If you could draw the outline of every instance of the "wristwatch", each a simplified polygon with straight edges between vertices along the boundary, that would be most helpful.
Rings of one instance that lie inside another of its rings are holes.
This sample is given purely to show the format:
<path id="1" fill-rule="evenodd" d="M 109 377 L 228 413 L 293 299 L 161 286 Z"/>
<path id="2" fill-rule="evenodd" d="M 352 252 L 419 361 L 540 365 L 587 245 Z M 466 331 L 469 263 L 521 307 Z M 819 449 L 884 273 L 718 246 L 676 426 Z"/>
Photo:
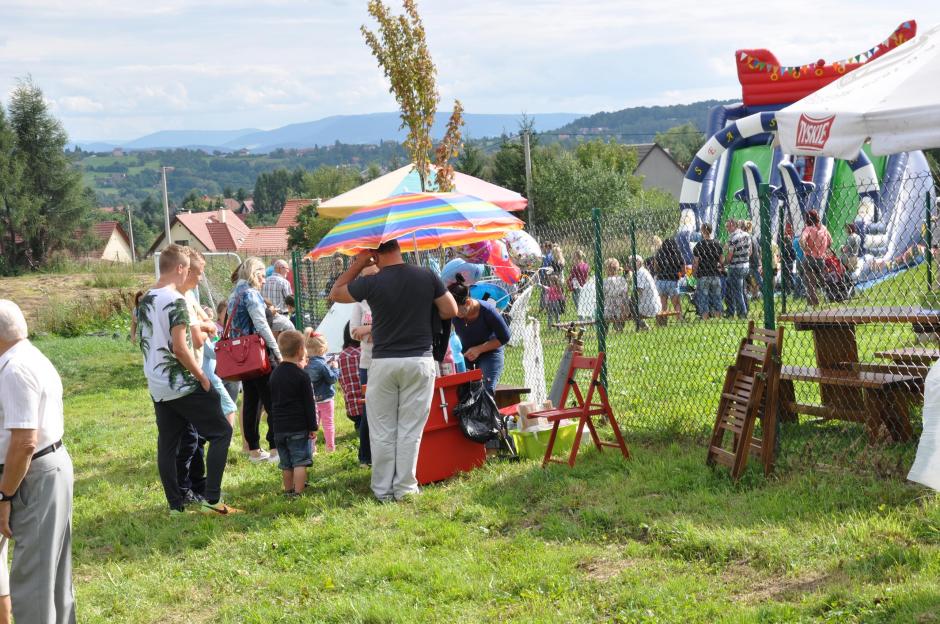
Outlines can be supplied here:
<path id="1" fill-rule="evenodd" d="M 13 495 L 9 495 L 1 491 L 0 492 L 0 502 L 7 502 L 11 501 L 15 494 Z"/>

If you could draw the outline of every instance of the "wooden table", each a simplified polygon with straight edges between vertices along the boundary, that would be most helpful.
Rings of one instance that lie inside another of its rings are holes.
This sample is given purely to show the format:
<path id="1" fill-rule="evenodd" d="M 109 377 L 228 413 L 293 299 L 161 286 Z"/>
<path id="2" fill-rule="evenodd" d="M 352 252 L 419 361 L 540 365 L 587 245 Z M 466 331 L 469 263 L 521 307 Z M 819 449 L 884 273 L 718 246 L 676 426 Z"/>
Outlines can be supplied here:
<path id="1" fill-rule="evenodd" d="M 861 406 L 876 419 L 881 420 L 889 416 L 892 409 L 904 421 L 899 429 L 888 426 L 895 438 L 904 439 L 911 434 L 906 412 L 910 401 L 918 388 L 913 383 L 907 395 L 891 392 L 893 408 L 886 410 L 883 397 L 871 387 L 861 384 L 846 384 L 828 372 L 843 370 L 878 372 L 881 368 L 886 376 L 908 375 L 912 381 L 917 381 L 911 371 L 895 365 L 873 365 L 860 363 L 856 338 L 856 326 L 866 324 L 909 324 L 921 330 L 940 331 L 940 311 L 914 307 L 870 307 L 822 310 L 780 315 L 778 321 L 793 323 L 796 330 L 810 330 L 813 334 L 817 367 L 824 373 L 819 382 L 822 405 L 829 417 L 838 418 L 846 414 L 846 420 L 858 420 L 848 415 L 858 414 Z M 827 375 L 831 378 L 827 384 Z"/>
<path id="2" fill-rule="evenodd" d="M 522 401 L 522 395 L 529 394 L 530 390 L 528 387 L 497 384 L 494 397 L 497 407 L 501 409 L 507 407 L 518 404 Z"/>
<path id="3" fill-rule="evenodd" d="M 875 356 L 880 358 L 889 360 L 900 364 L 904 364 L 924 366 L 930 366 L 940 358 L 940 350 L 936 347 L 913 346 L 876 352 Z"/>

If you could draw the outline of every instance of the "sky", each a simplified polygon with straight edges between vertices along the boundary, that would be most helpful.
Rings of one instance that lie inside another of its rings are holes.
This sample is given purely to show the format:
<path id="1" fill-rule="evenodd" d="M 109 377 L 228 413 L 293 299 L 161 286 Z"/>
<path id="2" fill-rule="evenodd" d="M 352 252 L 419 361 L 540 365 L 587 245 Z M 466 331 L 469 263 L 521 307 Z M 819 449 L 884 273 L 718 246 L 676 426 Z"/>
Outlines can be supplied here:
<path id="1" fill-rule="evenodd" d="M 269 129 L 333 115 L 397 110 L 384 77 L 362 39 L 360 25 L 374 26 L 363 0 L 0 0 L 0 100 L 6 105 L 18 79 L 31 74 L 73 140 L 129 140 L 159 130 L 196 130 Z M 709 0 L 418 0 L 436 67 L 442 112 L 458 97 L 470 113 L 534 114 L 552 112 L 591 113 L 642 105 L 686 103 L 704 99 L 741 97 L 733 60 L 735 49 L 767 48 L 785 65 L 799 65 L 820 59 L 836 60 L 860 53 L 886 38 L 902 21 L 915 18 L 921 31 L 940 23 L 940 3 L 932 0 L 823 0 L 779 2 Z"/>

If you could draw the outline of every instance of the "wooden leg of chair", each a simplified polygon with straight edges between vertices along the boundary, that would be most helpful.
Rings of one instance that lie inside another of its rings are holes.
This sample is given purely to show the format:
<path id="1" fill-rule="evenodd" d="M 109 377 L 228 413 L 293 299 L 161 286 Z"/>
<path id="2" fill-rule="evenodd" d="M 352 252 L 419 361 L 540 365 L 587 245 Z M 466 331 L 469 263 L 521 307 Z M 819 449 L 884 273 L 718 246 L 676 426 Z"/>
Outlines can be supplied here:
<path id="1" fill-rule="evenodd" d="M 589 416 L 581 416 L 578 425 L 568 461 L 569 467 L 573 467 L 575 463 L 576 458 L 580 445 L 582 434 L 584 429 L 585 421 Z"/>
<path id="2" fill-rule="evenodd" d="M 869 443 L 873 444 L 877 442 L 881 434 L 882 423 L 881 410 L 882 398 L 879 391 L 869 389 L 865 391 L 864 399 L 865 417 L 865 424 L 869 439 Z"/>
<path id="3" fill-rule="evenodd" d="M 776 412 L 772 407 L 767 406 L 764 411 L 764 416 L 762 420 L 762 460 L 764 467 L 765 476 L 769 476 L 773 471 L 776 448 Z"/>
<path id="4" fill-rule="evenodd" d="M 587 416 L 585 424 L 586 424 L 591 435 L 593 441 L 598 451 L 602 452 L 603 448 L 598 434 L 597 434 L 595 425 L 594 425 L 590 416 Z"/>
<path id="5" fill-rule="evenodd" d="M 560 421 L 556 420 L 553 425 L 548 443 L 546 449 L 545 455 L 544 455 L 542 467 L 547 466 L 550 461 L 559 426 Z"/>
<path id="6" fill-rule="evenodd" d="M 608 410 L 607 415 L 608 420 L 613 430 L 615 437 L 625 459 L 630 459 L 630 452 L 621 431 L 618 423 L 613 415 L 612 410 Z"/>

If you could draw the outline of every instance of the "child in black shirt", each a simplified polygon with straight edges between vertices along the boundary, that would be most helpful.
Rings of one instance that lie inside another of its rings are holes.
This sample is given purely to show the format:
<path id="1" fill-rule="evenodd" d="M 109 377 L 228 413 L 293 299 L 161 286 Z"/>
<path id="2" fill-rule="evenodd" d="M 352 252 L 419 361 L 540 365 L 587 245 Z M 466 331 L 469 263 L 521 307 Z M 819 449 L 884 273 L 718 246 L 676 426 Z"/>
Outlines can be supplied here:
<path id="1" fill-rule="evenodd" d="M 303 368 L 306 364 L 307 358 L 303 335 L 294 329 L 280 334 L 278 344 L 283 360 L 272 373 L 269 380 L 271 403 L 270 425 L 274 432 L 274 439 L 279 455 L 285 495 L 292 497 L 299 496 L 305 488 L 307 476 L 307 467 L 312 465 L 311 440 L 318 428 L 315 400 L 311 383 Z"/>

